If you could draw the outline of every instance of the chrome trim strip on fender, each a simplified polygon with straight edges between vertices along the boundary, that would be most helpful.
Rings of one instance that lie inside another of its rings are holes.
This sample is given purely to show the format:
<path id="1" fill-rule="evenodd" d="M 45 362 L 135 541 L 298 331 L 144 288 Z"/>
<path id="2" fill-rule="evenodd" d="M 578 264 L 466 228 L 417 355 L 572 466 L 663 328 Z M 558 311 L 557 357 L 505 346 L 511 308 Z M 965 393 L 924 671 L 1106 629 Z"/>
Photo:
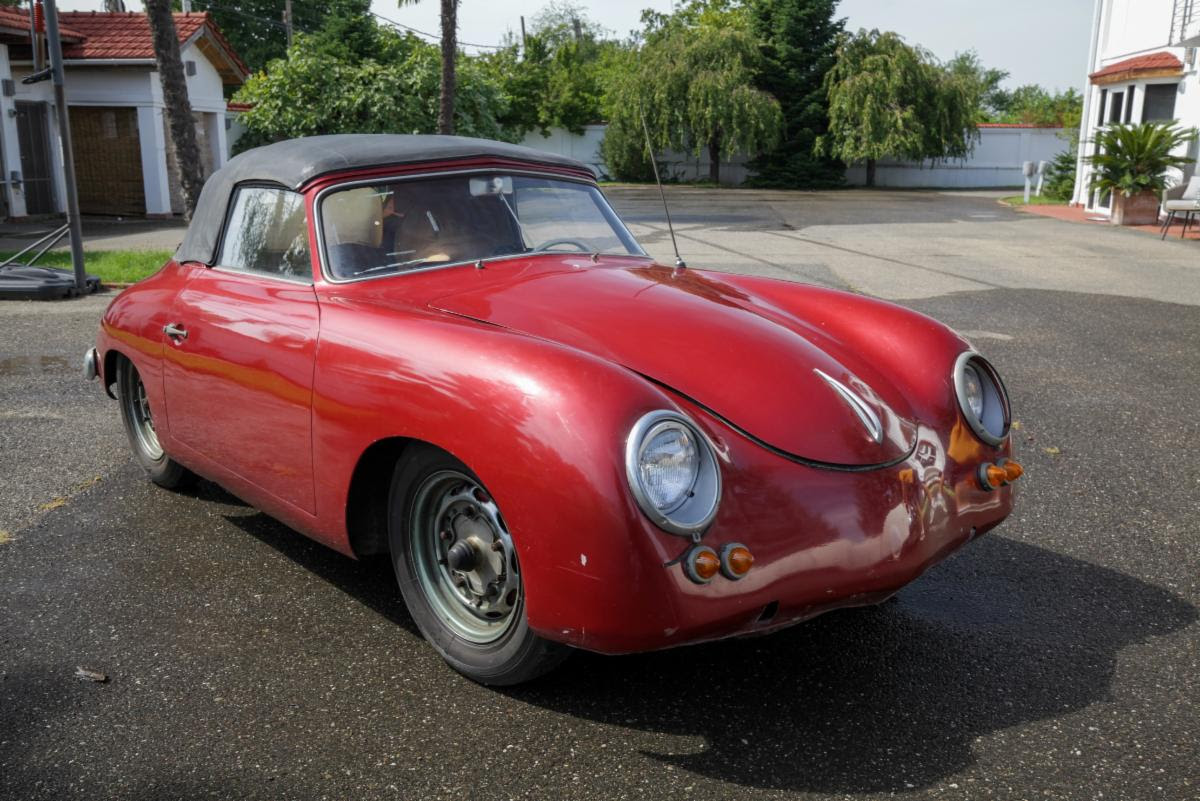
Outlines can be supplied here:
<path id="1" fill-rule="evenodd" d="M 883 440 L 883 427 L 879 417 L 875 411 L 869 407 L 865 401 L 844 384 L 818 368 L 814 368 L 814 373 L 826 381 L 851 408 L 867 430 L 869 435 L 877 444 L 881 444 Z"/>

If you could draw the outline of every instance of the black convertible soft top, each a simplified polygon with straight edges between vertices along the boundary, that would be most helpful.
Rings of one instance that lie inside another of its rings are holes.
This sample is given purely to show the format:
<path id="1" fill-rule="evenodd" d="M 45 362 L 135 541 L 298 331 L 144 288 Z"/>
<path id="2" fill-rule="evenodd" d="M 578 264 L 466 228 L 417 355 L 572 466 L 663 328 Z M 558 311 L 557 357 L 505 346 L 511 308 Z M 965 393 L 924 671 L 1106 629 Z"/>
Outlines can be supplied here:
<path id="1" fill-rule="evenodd" d="M 591 170 L 581 162 L 551 153 L 511 144 L 475 138 L 436 135 L 360 134 L 339 134 L 291 139 L 249 150 L 233 158 L 210 176 L 204 185 L 189 227 L 175 257 L 179 262 L 215 263 L 217 241 L 234 187 L 246 182 L 279 184 L 297 191 L 316 178 L 340 171 L 451 160 L 490 157 L 572 168 L 590 174 Z"/>

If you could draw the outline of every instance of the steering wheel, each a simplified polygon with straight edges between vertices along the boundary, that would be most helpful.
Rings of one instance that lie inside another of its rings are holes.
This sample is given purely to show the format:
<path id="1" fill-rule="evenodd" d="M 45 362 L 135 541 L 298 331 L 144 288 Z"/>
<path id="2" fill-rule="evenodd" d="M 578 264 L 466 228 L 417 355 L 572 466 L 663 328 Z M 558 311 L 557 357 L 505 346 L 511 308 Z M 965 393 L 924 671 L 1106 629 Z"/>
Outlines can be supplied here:
<path id="1" fill-rule="evenodd" d="M 562 238 L 547 241 L 534 248 L 534 252 L 539 252 L 548 251 L 552 248 L 558 245 L 570 245 L 576 248 L 583 253 L 590 253 L 596 250 L 593 246 L 578 239 L 566 238 Z"/>

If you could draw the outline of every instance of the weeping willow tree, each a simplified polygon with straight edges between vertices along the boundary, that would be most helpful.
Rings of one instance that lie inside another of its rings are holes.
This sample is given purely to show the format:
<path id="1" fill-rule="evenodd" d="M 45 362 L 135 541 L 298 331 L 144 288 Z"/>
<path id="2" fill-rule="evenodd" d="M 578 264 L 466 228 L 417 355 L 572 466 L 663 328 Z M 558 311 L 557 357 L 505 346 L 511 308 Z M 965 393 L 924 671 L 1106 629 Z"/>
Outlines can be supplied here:
<path id="1" fill-rule="evenodd" d="M 874 186 L 876 160 L 889 157 L 915 161 L 946 158 L 964 158 L 971 153 L 978 138 L 975 115 L 979 100 L 976 85 L 940 65 L 927 51 L 907 44 L 895 32 L 862 31 L 842 38 L 833 68 L 826 74 L 825 86 L 829 102 L 829 132 L 816 140 L 814 151 L 819 155 L 829 155 L 849 163 L 866 162 L 867 186 Z"/>
<path id="2" fill-rule="evenodd" d="M 619 177 L 646 179 L 650 170 L 641 118 L 643 114 L 654 150 L 707 152 L 710 160 L 710 181 L 719 182 L 720 161 L 740 152 L 756 153 L 777 143 L 783 123 L 777 99 L 754 86 L 760 49 L 743 22 L 728 15 L 680 15 L 653 18 L 644 43 L 639 49 L 618 54 L 616 63 L 609 65 L 605 110 L 609 123 L 602 149 L 607 163 Z"/>

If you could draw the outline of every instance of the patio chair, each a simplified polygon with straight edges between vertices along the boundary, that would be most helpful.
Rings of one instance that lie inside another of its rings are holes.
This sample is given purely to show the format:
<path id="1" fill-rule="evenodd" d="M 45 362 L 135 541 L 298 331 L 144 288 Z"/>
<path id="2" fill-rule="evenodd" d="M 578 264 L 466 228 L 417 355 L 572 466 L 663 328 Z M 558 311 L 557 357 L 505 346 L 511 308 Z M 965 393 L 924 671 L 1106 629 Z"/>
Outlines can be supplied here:
<path id="1" fill-rule="evenodd" d="M 1180 183 L 1163 191 L 1162 210 L 1167 213 L 1167 217 L 1162 226 L 1162 233 L 1161 238 L 1164 240 L 1177 213 L 1185 216 L 1180 235 L 1183 239 L 1195 213 L 1200 213 L 1200 176 L 1193 176 L 1188 179 L 1186 183 Z"/>

